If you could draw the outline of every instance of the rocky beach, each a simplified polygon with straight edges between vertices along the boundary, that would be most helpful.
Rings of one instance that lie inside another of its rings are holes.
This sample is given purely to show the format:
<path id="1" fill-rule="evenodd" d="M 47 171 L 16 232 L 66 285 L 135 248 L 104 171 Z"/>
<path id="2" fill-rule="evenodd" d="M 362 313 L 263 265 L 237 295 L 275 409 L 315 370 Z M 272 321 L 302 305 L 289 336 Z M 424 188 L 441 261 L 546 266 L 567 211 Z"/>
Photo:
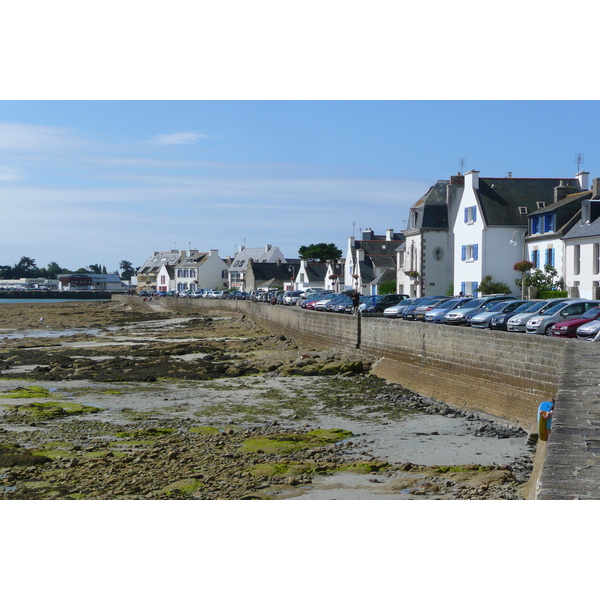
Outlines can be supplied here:
<path id="1" fill-rule="evenodd" d="M 295 341 L 262 329 L 240 313 L 207 309 L 170 312 L 155 304 L 141 302 L 133 307 L 110 301 L 0 304 L 0 499 L 523 499 L 533 457 L 525 430 L 480 414 L 457 410 L 373 376 L 368 358 L 359 353 L 326 351 L 300 347 Z"/>

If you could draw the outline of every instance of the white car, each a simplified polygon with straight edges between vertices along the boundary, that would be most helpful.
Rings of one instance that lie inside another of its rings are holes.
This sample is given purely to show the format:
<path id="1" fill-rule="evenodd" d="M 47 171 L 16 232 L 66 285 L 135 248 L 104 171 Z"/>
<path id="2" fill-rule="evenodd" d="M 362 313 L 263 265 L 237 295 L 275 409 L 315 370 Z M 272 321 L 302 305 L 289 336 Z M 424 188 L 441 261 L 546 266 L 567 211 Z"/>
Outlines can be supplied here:
<path id="1" fill-rule="evenodd" d="M 583 314 L 589 309 L 594 307 L 600 305 L 600 301 L 593 301 L 585 299 L 569 299 L 554 305 L 543 314 L 532 317 L 526 324 L 526 333 L 533 334 L 551 335 L 550 330 L 555 324 Z"/>
<path id="2" fill-rule="evenodd" d="M 565 300 L 564 298 L 554 298 L 556 299 L 541 300 L 536 303 L 521 313 L 519 313 L 510 318 L 507 323 L 507 331 L 512 332 L 520 332 L 524 333 L 526 330 L 526 325 L 529 320 L 536 315 L 544 314 L 549 308 Z"/>

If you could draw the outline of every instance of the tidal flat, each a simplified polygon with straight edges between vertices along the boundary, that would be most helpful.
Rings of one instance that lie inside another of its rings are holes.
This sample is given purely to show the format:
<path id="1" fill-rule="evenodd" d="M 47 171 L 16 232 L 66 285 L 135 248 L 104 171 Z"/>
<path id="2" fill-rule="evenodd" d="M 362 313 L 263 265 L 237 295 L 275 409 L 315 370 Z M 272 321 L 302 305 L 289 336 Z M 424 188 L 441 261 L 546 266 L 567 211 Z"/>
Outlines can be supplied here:
<path id="1" fill-rule="evenodd" d="M 268 332 L 235 312 L 159 312 L 141 303 L 135 308 L 108 301 L 43 305 L 0 305 L 0 499 L 451 499 L 522 499 L 533 459 L 525 431 L 485 415 L 459 411 L 371 375 L 369 359 L 359 353 L 326 351 L 300 347 L 294 340 Z"/>

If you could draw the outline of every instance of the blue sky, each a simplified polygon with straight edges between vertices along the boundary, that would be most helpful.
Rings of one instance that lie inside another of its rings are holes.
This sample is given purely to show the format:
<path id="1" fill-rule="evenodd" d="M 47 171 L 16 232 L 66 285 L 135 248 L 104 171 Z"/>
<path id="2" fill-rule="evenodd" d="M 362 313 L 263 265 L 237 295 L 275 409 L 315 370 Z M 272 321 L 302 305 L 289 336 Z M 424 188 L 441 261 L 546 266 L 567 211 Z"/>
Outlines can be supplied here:
<path id="1" fill-rule="evenodd" d="M 571 177 L 577 171 L 576 154 L 583 154 L 583 168 L 597 177 L 600 158 L 596 140 L 600 124 L 600 103 L 594 101 L 140 101 L 0 101 L 0 192 L 2 199 L 4 232 L 0 240 L 0 264 L 14 264 L 23 255 L 35 258 L 39 267 L 54 261 L 69 269 L 100 262 L 112 272 L 124 258 L 139 266 L 154 250 L 218 249 L 221 256 L 233 255 L 240 245 L 259 247 L 268 243 L 280 247 L 287 257 L 295 258 L 300 245 L 331 241 L 345 251 L 348 236 L 370 226 L 377 232 L 404 227 L 408 209 L 435 181 L 459 172 L 462 158 L 466 170 L 475 169 L 485 176 L 544 177 Z"/>

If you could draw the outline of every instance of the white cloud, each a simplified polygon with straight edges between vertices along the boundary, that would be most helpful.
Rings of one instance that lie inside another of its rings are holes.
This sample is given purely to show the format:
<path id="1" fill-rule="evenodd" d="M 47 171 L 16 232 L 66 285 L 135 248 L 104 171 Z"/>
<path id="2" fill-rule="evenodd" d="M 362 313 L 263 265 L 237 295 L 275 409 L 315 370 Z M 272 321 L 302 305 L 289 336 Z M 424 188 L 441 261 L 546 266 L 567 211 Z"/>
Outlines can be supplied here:
<path id="1" fill-rule="evenodd" d="M 0 166 L 0 182 L 19 181 L 23 181 L 25 178 L 24 172 L 17 168 L 5 166 Z"/>
<path id="2" fill-rule="evenodd" d="M 42 126 L 20 123 L 0 122 L 0 150 L 19 151 L 26 151 L 33 150 L 38 151 L 53 150 L 72 147 L 81 143 L 69 129 Z"/>
<path id="3" fill-rule="evenodd" d="M 196 132 L 176 132 L 178 133 L 167 134 L 163 134 L 155 136 L 150 140 L 152 143 L 160 145 L 195 145 L 200 139 L 204 139 L 210 136 Z"/>

